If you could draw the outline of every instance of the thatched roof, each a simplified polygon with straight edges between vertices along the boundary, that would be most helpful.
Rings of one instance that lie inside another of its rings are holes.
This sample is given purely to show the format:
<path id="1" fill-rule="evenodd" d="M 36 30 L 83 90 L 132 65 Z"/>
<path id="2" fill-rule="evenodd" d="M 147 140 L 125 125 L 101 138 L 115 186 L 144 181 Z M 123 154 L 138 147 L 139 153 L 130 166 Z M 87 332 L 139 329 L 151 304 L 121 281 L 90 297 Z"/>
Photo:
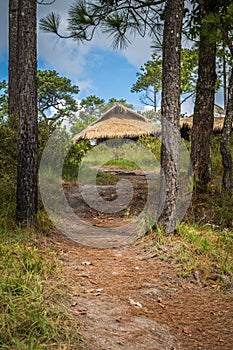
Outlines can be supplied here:
<path id="1" fill-rule="evenodd" d="M 215 131 L 217 129 L 221 130 L 223 126 L 224 120 L 224 118 L 222 117 L 215 117 L 214 120 L 214 127 Z M 193 116 L 191 116 L 187 118 L 181 118 L 180 121 L 180 125 L 182 128 L 185 124 L 187 125 L 191 128 L 192 128 L 193 122 Z"/>
<path id="2" fill-rule="evenodd" d="M 223 126 L 224 122 L 225 110 L 219 106 L 217 105 L 215 105 L 214 108 L 214 129 L 217 130 L 221 130 Z M 181 118 L 180 121 L 180 125 L 182 128 L 185 124 L 187 125 L 191 128 L 192 128 L 193 122 L 193 115 L 190 116 L 186 118 Z"/>
<path id="3" fill-rule="evenodd" d="M 124 138 L 134 138 L 145 135 L 154 135 L 158 132 L 159 128 L 155 125 L 147 118 L 129 109 L 122 105 L 117 103 L 110 109 L 106 112 L 95 122 L 90 125 L 85 129 L 78 134 L 74 136 L 73 140 L 75 144 L 81 139 L 99 139 Z"/>

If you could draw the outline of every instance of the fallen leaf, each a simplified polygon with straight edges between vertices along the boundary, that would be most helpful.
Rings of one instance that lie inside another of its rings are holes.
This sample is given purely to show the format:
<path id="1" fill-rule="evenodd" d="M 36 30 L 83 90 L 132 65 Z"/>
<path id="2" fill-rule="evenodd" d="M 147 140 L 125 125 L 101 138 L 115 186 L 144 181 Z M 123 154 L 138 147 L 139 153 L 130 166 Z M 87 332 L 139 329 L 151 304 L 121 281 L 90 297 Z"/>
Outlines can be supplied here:
<path id="1" fill-rule="evenodd" d="M 133 299 L 129 299 L 130 305 L 135 306 L 141 308 L 142 308 L 142 305 L 138 302 L 134 301 Z"/>
<path id="2" fill-rule="evenodd" d="M 165 308 L 165 305 L 161 303 L 159 303 L 159 306 L 163 308 Z"/>
<path id="3" fill-rule="evenodd" d="M 84 310 L 79 309 L 75 310 L 75 313 L 79 315 L 83 315 L 87 314 L 87 311 L 85 310 Z"/>
<path id="4" fill-rule="evenodd" d="M 198 284 L 201 285 L 201 283 L 199 271 L 195 271 L 194 273 L 194 277 Z"/>
<path id="5" fill-rule="evenodd" d="M 165 305 L 163 303 L 163 299 L 160 297 L 158 297 L 157 300 L 158 302 L 160 307 L 165 308 Z"/>
<path id="6" fill-rule="evenodd" d="M 183 330 L 184 333 L 187 334 L 191 334 L 191 332 L 188 327 L 184 327 Z"/>
<path id="7" fill-rule="evenodd" d="M 84 292 L 89 294 L 92 293 L 93 293 L 94 296 L 96 296 L 100 295 L 103 290 L 103 288 L 98 288 L 100 289 L 89 289 Z"/>
<path id="8" fill-rule="evenodd" d="M 85 261 L 80 264 L 84 265 L 88 265 L 86 266 L 94 265 L 92 263 L 88 261 Z"/>
<path id="9" fill-rule="evenodd" d="M 77 302 L 74 302 L 70 305 L 73 307 L 75 307 L 77 304 Z"/>
<path id="10" fill-rule="evenodd" d="M 86 293 L 92 293 L 96 290 L 93 289 L 89 289 L 84 292 Z"/>

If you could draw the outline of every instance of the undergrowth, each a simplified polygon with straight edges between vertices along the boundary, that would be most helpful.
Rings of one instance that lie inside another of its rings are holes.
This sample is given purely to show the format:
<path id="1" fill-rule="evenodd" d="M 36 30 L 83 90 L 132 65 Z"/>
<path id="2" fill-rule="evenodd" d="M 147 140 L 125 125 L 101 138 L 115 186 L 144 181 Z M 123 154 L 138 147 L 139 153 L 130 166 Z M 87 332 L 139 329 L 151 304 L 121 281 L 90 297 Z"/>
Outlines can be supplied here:
<path id="1" fill-rule="evenodd" d="M 168 235 L 158 228 L 150 233 L 145 244 L 162 260 L 169 261 L 175 263 L 181 276 L 186 277 L 192 275 L 196 270 L 200 272 L 205 279 L 210 277 L 215 274 L 221 274 L 228 275 L 231 279 L 233 276 L 233 231 L 226 229 L 218 229 L 214 228 L 209 225 L 198 225 L 190 222 L 188 223 L 183 223 L 179 225 L 175 234 Z"/>
<path id="2" fill-rule="evenodd" d="M 40 220 L 42 220 L 42 226 L 39 221 L 37 230 L 17 227 L 14 223 L 13 210 L 9 204 L 4 213 L 9 215 L 7 216 L 1 215 L 0 230 L 0 349 L 28 350 L 73 349 L 78 350 L 80 346 L 81 337 L 77 330 L 79 325 L 76 319 L 69 309 L 69 301 L 67 295 L 69 289 L 63 280 L 62 273 L 62 266 L 55 253 L 43 244 L 43 238 L 38 235 L 40 230 L 46 229 L 49 225 L 44 214 L 40 214 Z M 41 245 L 37 246 L 39 241 Z"/>

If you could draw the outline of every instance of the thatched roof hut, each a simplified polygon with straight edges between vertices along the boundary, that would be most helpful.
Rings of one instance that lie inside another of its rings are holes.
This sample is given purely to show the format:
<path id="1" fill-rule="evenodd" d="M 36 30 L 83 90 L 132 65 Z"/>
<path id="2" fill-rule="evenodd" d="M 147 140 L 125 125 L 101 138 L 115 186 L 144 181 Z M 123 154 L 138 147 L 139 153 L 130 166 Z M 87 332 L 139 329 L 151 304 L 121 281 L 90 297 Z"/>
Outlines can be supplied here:
<path id="1" fill-rule="evenodd" d="M 223 126 L 224 122 L 224 117 L 215 117 L 214 120 L 214 130 L 221 130 Z M 192 116 L 185 118 L 181 118 L 180 121 L 180 125 L 182 128 L 185 124 L 189 126 L 190 130 L 192 128 L 193 122 L 193 116 Z"/>
<path id="2" fill-rule="evenodd" d="M 224 109 L 217 105 L 215 105 L 214 108 L 214 130 L 221 130 L 223 126 L 224 123 L 225 111 Z M 181 128 L 185 126 L 186 124 L 191 130 L 193 123 L 193 115 L 190 116 L 186 118 L 181 118 L 180 120 L 180 124 Z"/>
<path id="3" fill-rule="evenodd" d="M 102 139 L 125 138 L 137 138 L 144 135 L 156 135 L 160 128 L 155 125 L 147 118 L 122 105 L 117 103 L 110 109 L 106 112 L 95 122 L 90 125 L 85 129 L 78 134 L 74 136 L 73 140 L 75 144 L 81 139 Z"/>

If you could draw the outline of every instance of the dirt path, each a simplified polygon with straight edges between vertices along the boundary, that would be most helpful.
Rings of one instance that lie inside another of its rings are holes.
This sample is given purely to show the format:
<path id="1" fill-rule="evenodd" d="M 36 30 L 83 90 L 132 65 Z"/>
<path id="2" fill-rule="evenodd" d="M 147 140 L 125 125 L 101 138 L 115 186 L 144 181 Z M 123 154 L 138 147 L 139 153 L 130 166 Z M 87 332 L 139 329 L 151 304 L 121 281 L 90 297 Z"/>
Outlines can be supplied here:
<path id="1" fill-rule="evenodd" d="M 65 183 L 63 186 L 66 199 L 70 206 L 72 213 L 68 216 L 67 211 L 63 210 L 62 230 L 67 236 L 75 241 L 88 246 L 104 248 L 120 247 L 129 244 L 133 244 L 143 228 L 143 218 L 145 214 L 140 216 L 147 203 L 148 206 L 147 197 L 147 185 L 146 178 L 138 171 L 120 171 L 112 170 L 111 172 L 119 181 L 123 180 L 133 184 L 133 192 L 132 199 L 127 198 L 128 194 L 128 185 L 123 189 L 123 193 L 119 196 L 116 190 L 116 185 L 97 185 L 98 194 L 96 195 L 91 186 L 85 185 L 82 194 L 78 185 L 71 183 Z M 111 212 L 113 205 L 116 208 L 114 213 Z M 106 202 L 110 209 L 110 213 L 106 207 Z M 85 201 L 83 198 L 83 193 L 85 193 Z M 129 202 L 129 206 L 125 204 Z M 103 205 L 103 210 L 100 209 Z M 91 203 L 89 207 L 88 203 Z"/>
<path id="2" fill-rule="evenodd" d="M 178 277 L 176 266 L 171 262 L 164 262 L 144 248 L 143 244 L 135 244 L 135 239 L 115 248 L 92 248 L 76 243 L 57 231 L 51 239 L 49 244 L 58 252 L 60 258 L 63 262 L 65 279 L 72 287 L 71 303 L 70 307 L 81 323 L 81 331 L 84 337 L 83 349 L 88 350 L 173 350 L 233 350 L 233 295 L 225 294 L 213 285 L 201 286 L 193 279 L 185 279 Z M 123 211 L 115 215 L 105 214 L 98 214 L 83 203 L 77 192 L 77 188 L 70 184 L 65 184 L 65 190 L 73 208 L 78 211 L 83 220 L 101 228 L 120 226 L 127 220 Z M 143 194 L 144 186 L 142 176 L 135 177 L 137 189 L 135 193 L 134 204 L 130 209 L 131 213 L 137 213 L 144 204 Z M 103 194 L 107 199 L 111 195 L 109 186 Z"/>
<path id="3" fill-rule="evenodd" d="M 114 249 L 97 249 L 85 247 L 75 243 L 58 233 L 54 237 L 51 244 L 59 253 L 60 258 L 63 262 L 65 278 L 72 287 L 72 302 L 70 306 L 82 325 L 81 330 L 85 338 L 83 349 L 88 350 L 115 350 L 119 349 L 152 350 L 187 350 L 232 350 L 233 328 L 233 296 L 225 294 L 212 286 L 200 287 L 194 279 L 187 280 L 177 277 L 176 268 L 172 263 L 166 263 L 151 255 L 140 246 L 131 246 Z"/>

